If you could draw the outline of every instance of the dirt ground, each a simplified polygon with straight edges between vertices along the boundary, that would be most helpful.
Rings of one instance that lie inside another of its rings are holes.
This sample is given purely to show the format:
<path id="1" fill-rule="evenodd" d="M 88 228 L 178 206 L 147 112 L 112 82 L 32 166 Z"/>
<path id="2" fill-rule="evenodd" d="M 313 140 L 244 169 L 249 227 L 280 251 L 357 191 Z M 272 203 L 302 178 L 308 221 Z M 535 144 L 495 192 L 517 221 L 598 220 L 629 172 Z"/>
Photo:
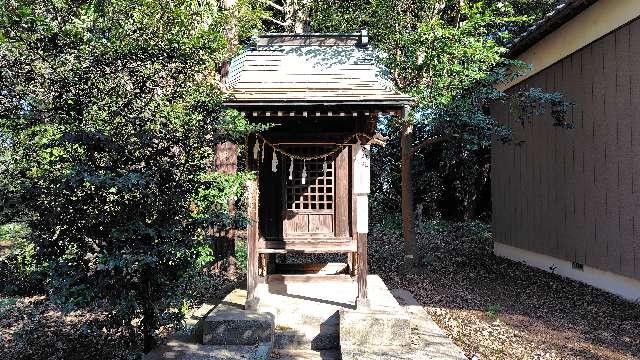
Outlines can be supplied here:
<path id="1" fill-rule="evenodd" d="M 127 360 L 142 359 L 141 334 L 124 327 L 114 329 L 107 325 L 110 315 L 98 308 L 77 310 L 69 313 L 51 302 L 45 295 L 17 297 L 0 294 L 0 360 L 78 360 L 82 359 L 109 360 Z M 210 279 L 197 291 L 192 291 L 195 308 L 204 302 L 216 303 L 237 285 L 235 278 L 220 275 Z M 172 324 L 161 329 L 158 335 L 160 339 L 176 330 Z"/>
<path id="2" fill-rule="evenodd" d="M 414 274 L 404 275 L 399 271 L 403 248 L 400 234 L 393 232 L 379 232 L 370 234 L 370 245 L 371 272 L 381 275 L 390 288 L 399 287 L 410 290 L 424 306 L 438 324 L 471 359 L 474 355 L 481 359 L 640 359 L 640 303 L 632 303 L 585 285 L 515 262 L 492 255 L 492 241 L 487 225 L 461 225 L 431 226 L 418 236 L 418 246 L 423 264 Z"/>
<path id="3" fill-rule="evenodd" d="M 640 359 L 640 304 L 632 303 L 585 285 L 493 255 L 491 236 L 486 225 L 431 223 L 418 236 L 419 259 L 422 263 L 415 273 L 406 275 L 401 272 L 403 245 L 399 232 L 372 228 L 369 239 L 370 271 L 381 276 L 390 288 L 404 288 L 412 292 L 434 319 L 463 350 L 469 358 L 490 359 Z M 140 336 L 122 329 L 108 330 L 103 325 L 109 314 L 87 310 L 65 314 L 43 296 L 25 297 L 8 297 L 0 294 L 0 359 L 134 359 L 140 352 Z M 220 279 L 220 283 L 210 282 L 194 294 L 203 301 L 214 301 L 207 298 L 229 284 L 230 280 Z"/>
<path id="4" fill-rule="evenodd" d="M 44 296 L 34 296 L 18 298 L 0 298 L 0 359 L 45 359 L 58 360 L 91 358 L 96 359 L 126 359 L 132 352 L 131 350 L 139 347 L 135 334 L 129 333 L 124 329 L 107 330 L 101 323 L 106 319 L 107 315 L 98 311 L 77 311 L 65 315 Z"/>

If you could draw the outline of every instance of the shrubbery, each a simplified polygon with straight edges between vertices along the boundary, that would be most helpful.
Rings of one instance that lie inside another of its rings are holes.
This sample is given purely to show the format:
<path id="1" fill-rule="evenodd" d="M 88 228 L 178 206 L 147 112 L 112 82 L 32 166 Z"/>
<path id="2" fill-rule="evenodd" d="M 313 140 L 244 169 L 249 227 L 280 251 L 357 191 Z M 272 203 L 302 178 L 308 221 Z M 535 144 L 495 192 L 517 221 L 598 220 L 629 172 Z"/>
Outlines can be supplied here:
<path id="1" fill-rule="evenodd" d="M 187 1 L 180 2 L 128 0 L 74 2 L 65 0 L 53 2 L 11 1 L 0 7 L 0 168 L 3 178 L 0 184 L 3 217 L 18 214 L 31 231 L 27 238 L 15 240 L 4 266 L 8 286 L 40 289 L 39 271 L 46 269 L 46 285 L 51 299 L 67 308 L 97 305 L 111 312 L 112 326 L 137 324 L 144 335 L 145 352 L 154 346 L 154 336 L 171 308 L 183 308 L 180 297 L 188 294 L 170 290 L 208 259 L 207 246 L 211 244 L 210 229 L 244 223 L 241 211 L 230 217 L 225 208 L 230 199 L 240 199 L 243 183 L 252 174 L 209 175 L 217 144 L 229 140 L 242 141 L 247 132 L 255 131 L 238 112 L 229 111 L 222 105 L 225 98 L 217 71 L 232 54 L 237 38 L 247 38 L 260 26 L 261 10 L 252 0 L 239 0 L 228 10 L 215 2 Z M 18 203 L 17 211 L 5 211 L 8 206 Z"/>
<path id="2" fill-rule="evenodd" d="M 9 295 L 27 295 L 43 293 L 45 289 L 44 284 L 46 277 L 46 264 L 40 263 L 37 257 L 35 244 L 29 240 L 30 233 L 27 227 L 23 224 L 18 224 L 14 223 L 0 226 L 0 242 L 4 243 L 7 248 L 4 254 L 0 254 L 0 292 Z"/>

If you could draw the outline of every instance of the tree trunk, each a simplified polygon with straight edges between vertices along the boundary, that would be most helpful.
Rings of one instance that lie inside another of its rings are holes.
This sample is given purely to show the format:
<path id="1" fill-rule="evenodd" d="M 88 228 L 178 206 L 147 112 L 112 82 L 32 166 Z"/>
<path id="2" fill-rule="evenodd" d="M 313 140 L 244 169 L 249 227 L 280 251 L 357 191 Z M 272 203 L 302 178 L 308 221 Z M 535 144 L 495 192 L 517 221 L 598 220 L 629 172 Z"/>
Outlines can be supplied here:
<path id="1" fill-rule="evenodd" d="M 145 270 L 142 274 L 142 297 L 141 295 L 143 312 L 142 320 L 143 342 L 143 350 L 145 354 L 153 350 L 157 344 L 154 335 L 154 333 L 157 327 L 157 316 L 153 302 L 151 286 L 151 272 Z"/>
<path id="2" fill-rule="evenodd" d="M 213 231 L 213 245 L 215 262 L 212 270 L 221 271 L 226 264 L 226 270 L 233 272 L 236 270 L 235 250 L 235 229 L 232 227 L 228 229 L 218 229 L 218 231 Z M 229 141 L 216 146 L 215 165 L 215 171 L 221 172 L 227 174 L 234 174 L 237 170 L 237 146 Z M 229 216 L 233 217 L 236 211 L 235 206 L 235 199 L 228 199 Z"/>
<path id="3" fill-rule="evenodd" d="M 411 158 L 413 139 L 413 124 L 406 118 L 409 116 L 407 108 L 405 110 L 405 122 L 401 136 L 401 172 L 402 204 L 403 235 L 405 243 L 405 251 L 404 266 L 406 271 L 411 271 L 414 266 L 414 260 L 416 248 L 415 226 L 413 204 L 413 197 L 411 173 Z"/>

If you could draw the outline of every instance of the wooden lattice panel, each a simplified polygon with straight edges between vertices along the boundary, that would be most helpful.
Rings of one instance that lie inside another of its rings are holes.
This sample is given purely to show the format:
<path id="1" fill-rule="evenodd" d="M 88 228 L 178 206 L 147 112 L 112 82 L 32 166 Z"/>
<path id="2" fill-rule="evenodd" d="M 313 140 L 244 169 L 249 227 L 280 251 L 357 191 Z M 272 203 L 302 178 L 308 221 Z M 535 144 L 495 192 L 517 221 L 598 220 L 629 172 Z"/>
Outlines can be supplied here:
<path id="1" fill-rule="evenodd" d="M 285 195 L 284 204 L 285 209 L 283 231 L 285 237 L 308 236 L 334 236 L 335 182 L 335 156 L 328 156 L 309 160 L 293 159 L 293 173 L 289 180 L 289 171 L 292 159 L 285 159 L 284 186 Z M 335 145 L 293 145 L 287 147 L 287 151 L 301 157 L 311 157 L 330 152 L 335 149 Z M 306 176 L 303 184 L 302 174 L 306 169 Z M 326 171 L 323 170 L 326 161 Z"/>
<path id="2" fill-rule="evenodd" d="M 286 206 L 287 210 L 301 211 L 312 211 L 323 210 L 332 211 L 334 208 L 334 172 L 335 162 L 334 157 L 320 158 L 306 161 L 294 159 L 292 179 L 288 179 L 290 162 L 290 159 L 287 160 L 286 167 L 287 171 L 286 190 Z M 308 147 L 296 147 L 290 150 L 301 156 L 307 156 L 325 153 L 332 149 L 330 147 L 322 146 L 310 146 Z M 302 174 L 305 167 L 307 175 L 304 185 L 302 182 Z M 323 168 L 325 161 L 327 166 L 326 173 Z"/>

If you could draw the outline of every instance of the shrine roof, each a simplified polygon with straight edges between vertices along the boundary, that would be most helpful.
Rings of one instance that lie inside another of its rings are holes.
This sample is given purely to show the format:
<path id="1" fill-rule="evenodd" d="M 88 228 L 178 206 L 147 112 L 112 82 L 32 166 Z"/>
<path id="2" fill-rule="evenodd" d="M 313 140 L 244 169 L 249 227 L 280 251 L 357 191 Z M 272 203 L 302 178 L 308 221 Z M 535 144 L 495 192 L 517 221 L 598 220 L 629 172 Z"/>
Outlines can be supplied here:
<path id="1" fill-rule="evenodd" d="M 319 105 L 353 105 L 399 107 L 411 102 L 412 98 L 397 91 L 389 79 L 389 72 L 376 61 L 376 57 L 384 56 L 369 45 L 367 35 L 364 31 L 360 33 L 344 34 L 266 34 L 258 37 L 252 46 L 231 61 L 225 85 L 231 98 L 227 104 L 236 107 L 286 105 L 290 106 Z"/>

